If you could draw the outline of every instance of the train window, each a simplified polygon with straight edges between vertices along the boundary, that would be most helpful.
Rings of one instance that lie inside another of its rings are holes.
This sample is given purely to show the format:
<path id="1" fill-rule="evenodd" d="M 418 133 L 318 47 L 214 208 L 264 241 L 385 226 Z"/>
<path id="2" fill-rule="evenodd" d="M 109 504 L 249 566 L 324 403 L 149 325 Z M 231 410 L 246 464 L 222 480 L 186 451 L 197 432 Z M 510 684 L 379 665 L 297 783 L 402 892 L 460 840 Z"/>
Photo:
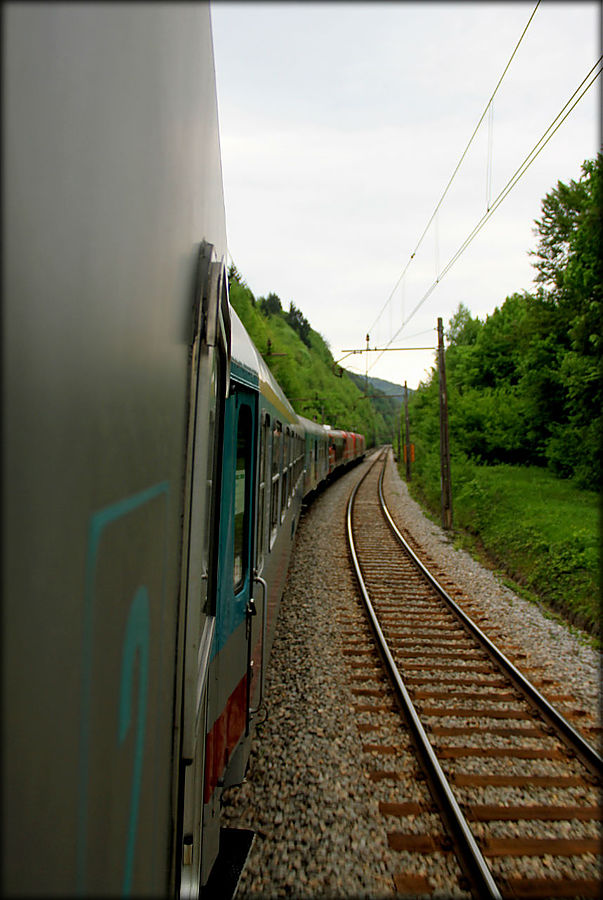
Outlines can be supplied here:
<path id="1" fill-rule="evenodd" d="M 287 505 L 288 497 L 289 473 L 289 428 L 286 428 L 283 443 L 283 462 L 282 466 L 283 478 L 281 489 L 281 522 L 283 519 Z"/>
<path id="2" fill-rule="evenodd" d="M 270 543 L 271 547 L 276 537 L 277 529 L 279 522 L 279 493 L 281 466 L 282 442 L 282 426 L 280 422 L 276 421 L 273 428 L 272 435 L 272 472 L 271 495 L 271 539 Z"/>
<path id="3" fill-rule="evenodd" d="M 265 548 L 265 518 L 266 488 L 268 453 L 268 444 L 270 433 L 270 416 L 264 413 L 260 435 L 259 461 L 258 482 L 258 494 L 257 555 L 256 568 L 260 571 L 264 562 Z"/>
<path id="4" fill-rule="evenodd" d="M 304 466 L 305 446 L 303 439 L 298 434 L 296 437 L 296 451 L 297 455 L 295 471 L 295 478 L 296 490 L 303 473 Z"/>
<path id="5" fill-rule="evenodd" d="M 249 542 L 249 499 L 250 495 L 249 486 L 251 471 L 252 425 L 250 408 L 246 405 L 242 405 L 239 410 L 237 434 L 237 448 L 235 478 L 234 521 L 234 563 L 233 576 L 235 593 L 242 588 L 247 572 L 247 550 Z"/>
<path id="6" fill-rule="evenodd" d="M 291 444 L 290 475 L 290 500 L 293 496 L 296 483 L 297 459 L 297 436 L 292 432 L 290 444 Z"/>
<path id="7" fill-rule="evenodd" d="M 292 433 L 289 433 L 287 440 L 288 446 L 288 473 L 287 496 L 288 498 L 287 505 L 289 505 L 292 492 L 292 468 L 294 456 L 293 449 L 293 438 Z"/>

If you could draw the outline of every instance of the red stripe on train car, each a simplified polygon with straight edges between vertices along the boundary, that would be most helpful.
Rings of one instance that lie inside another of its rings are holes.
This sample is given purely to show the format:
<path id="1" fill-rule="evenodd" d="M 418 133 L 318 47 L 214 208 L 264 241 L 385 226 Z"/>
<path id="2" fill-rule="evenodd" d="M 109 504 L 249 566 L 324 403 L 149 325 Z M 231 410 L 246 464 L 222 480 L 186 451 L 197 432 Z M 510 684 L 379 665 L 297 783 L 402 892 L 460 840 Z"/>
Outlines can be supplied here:
<path id="1" fill-rule="evenodd" d="M 226 767 L 232 751 L 243 733 L 246 724 L 247 708 L 247 675 L 245 675 L 228 699 L 225 708 L 206 737 L 205 775 L 204 780 L 204 803 L 208 802 L 216 786 Z"/>

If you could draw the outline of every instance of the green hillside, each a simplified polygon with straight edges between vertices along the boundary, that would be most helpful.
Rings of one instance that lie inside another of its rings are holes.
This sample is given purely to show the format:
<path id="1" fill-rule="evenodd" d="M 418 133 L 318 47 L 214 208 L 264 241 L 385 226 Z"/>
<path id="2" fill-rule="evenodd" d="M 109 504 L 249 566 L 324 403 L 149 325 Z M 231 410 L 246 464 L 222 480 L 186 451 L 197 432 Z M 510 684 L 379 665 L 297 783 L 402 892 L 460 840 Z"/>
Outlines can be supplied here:
<path id="1" fill-rule="evenodd" d="M 368 376 L 369 383 L 380 392 L 388 396 L 392 396 L 397 398 L 400 400 L 404 390 L 403 385 L 395 383 L 382 379 L 370 376 Z M 414 389 L 408 388 L 409 397 L 414 393 Z"/>
<path id="2" fill-rule="evenodd" d="M 313 330 L 301 312 L 291 302 L 288 312 L 284 310 L 279 297 L 274 293 L 256 299 L 235 268 L 231 266 L 229 273 L 230 301 L 262 356 L 289 399 L 296 412 L 310 419 L 338 428 L 364 433 L 368 447 L 376 444 L 393 442 L 397 424 L 399 401 L 391 399 L 375 400 L 366 397 L 347 372 L 336 365 L 327 343 L 319 333 Z M 378 392 L 369 386 L 370 394 Z"/>

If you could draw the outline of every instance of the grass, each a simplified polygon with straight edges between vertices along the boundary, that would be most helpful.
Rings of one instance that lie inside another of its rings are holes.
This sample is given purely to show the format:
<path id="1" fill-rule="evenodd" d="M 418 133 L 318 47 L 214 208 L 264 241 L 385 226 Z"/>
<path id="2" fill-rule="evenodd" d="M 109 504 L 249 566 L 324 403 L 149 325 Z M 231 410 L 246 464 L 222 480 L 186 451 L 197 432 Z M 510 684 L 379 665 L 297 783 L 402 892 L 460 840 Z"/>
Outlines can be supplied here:
<path id="1" fill-rule="evenodd" d="M 596 492 L 579 489 L 569 480 L 561 480 L 542 468 L 504 465 L 494 466 L 479 466 L 466 460 L 452 462 L 454 530 L 456 542 L 499 569 L 519 594 L 542 605 L 549 613 L 583 629 L 595 638 L 595 643 L 600 646 L 600 600 L 599 579 L 600 549 L 599 496 Z M 439 474 L 433 465 L 423 465 L 423 472 L 413 473 L 410 492 L 439 518 Z"/>

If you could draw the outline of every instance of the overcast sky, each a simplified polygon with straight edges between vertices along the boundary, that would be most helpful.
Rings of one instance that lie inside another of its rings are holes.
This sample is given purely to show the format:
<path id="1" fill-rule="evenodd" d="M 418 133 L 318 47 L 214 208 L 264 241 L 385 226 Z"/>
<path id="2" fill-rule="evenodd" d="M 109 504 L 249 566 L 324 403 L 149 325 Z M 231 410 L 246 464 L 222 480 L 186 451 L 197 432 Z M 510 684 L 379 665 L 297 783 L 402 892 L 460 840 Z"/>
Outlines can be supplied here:
<path id="1" fill-rule="evenodd" d="M 466 250 L 419 308 L 415 309 L 471 231 L 560 112 L 600 56 L 600 3 L 542 1 L 449 191 L 402 280 L 393 291 L 423 233 L 535 7 L 535 2 L 395 3 L 221 3 L 212 3 L 212 13 L 229 254 L 256 297 L 277 293 L 286 309 L 292 301 L 329 343 L 336 360 L 348 349 L 365 348 L 368 331 L 371 347 L 384 348 L 404 323 L 391 347 L 433 346 L 438 315 L 447 323 L 461 301 L 483 319 L 511 293 L 532 289 L 534 270 L 527 252 L 537 246 L 533 230 L 544 196 L 561 180 L 579 179 L 583 160 L 594 157 L 600 145 L 601 77 L 593 85 Z M 342 365 L 364 374 L 368 358 L 369 374 L 414 387 L 425 379 L 433 363 L 433 351 L 352 355 Z"/>

